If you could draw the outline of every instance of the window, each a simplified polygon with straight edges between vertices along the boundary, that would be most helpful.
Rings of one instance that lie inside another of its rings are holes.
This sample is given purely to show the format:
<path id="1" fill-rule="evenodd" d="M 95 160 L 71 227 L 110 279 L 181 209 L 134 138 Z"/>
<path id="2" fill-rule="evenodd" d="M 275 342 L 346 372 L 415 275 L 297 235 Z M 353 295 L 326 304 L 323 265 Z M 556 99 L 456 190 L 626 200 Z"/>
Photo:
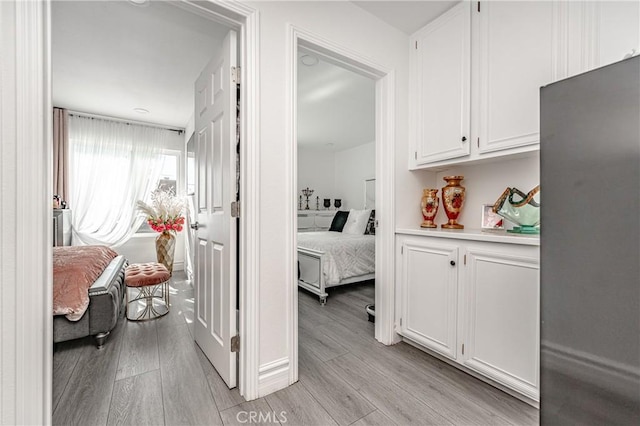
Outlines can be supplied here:
<path id="1" fill-rule="evenodd" d="M 179 174 L 180 166 L 179 168 L 180 155 L 179 151 L 164 151 L 164 153 L 159 156 L 158 161 L 161 165 L 161 170 L 157 185 L 154 187 L 158 189 L 170 190 L 175 194 L 179 194 Z M 154 233 L 154 232 L 146 221 L 144 221 L 136 233 Z"/>

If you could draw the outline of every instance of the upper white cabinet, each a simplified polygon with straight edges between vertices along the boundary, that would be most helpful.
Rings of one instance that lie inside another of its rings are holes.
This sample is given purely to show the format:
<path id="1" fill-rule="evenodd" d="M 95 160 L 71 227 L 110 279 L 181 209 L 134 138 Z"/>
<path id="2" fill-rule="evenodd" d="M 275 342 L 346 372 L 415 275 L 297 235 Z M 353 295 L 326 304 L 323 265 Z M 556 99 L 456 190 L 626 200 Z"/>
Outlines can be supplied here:
<path id="1" fill-rule="evenodd" d="M 594 1 L 592 2 L 560 2 L 558 6 L 561 24 L 565 30 L 566 42 L 566 64 L 560 63 L 564 68 L 562 77 L 574 75 L 621 60 L 627 55 L 633 52 L 640 53 L 640 2 L 634 1 Z"/>
<path id="2" fill-rule="evenodd" d="M 412 107 L 415 147 L 413 154 L 414 160 L 417 164 L 422 164 L 465 156 L 470 153 L 470 43 L 471 39 L 470 28 L 471 3 L 462 2 L 414 35 L 411 42 L 415 53 L 411 56 L 412 88 L 411 92 L 414 97 Z"/>
<path id="3" fill-rule="evenodd" d="M 640 2 L 626 1 L 577 2 L 557 1 L 483 1 L 479 2 L 463 2 L 416 33 L 411 39 L 410 110 L 410 136 L 409 169 L 439 167 L 531 152 L 539 148 L 539 88 L 555 81 L 621 60 L 628 54 L 640 51 Z M 470 68 L 470 83 L 465 73 Z"/>
<path id="4" fill-rule="evenodd" d="M 479 154 L 539 143 L 539 87 L 556 80 L 554 54 L 559 46 L 554 27 L 554 3 L 549 1 L 525 2 L 480 2 L 480 11 L 475 13 L 474 28 L 474 87 L 473 91 L 476 132 L 476 144 Z"/>

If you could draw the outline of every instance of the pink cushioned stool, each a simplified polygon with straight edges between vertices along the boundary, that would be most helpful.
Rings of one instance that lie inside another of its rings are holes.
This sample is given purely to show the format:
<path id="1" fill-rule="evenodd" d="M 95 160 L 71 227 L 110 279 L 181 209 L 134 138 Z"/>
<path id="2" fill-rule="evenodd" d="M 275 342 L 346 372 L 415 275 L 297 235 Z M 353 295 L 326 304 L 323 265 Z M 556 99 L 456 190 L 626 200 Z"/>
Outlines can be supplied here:
<path id="1" fill-rule="evenodd" d="M 137 321 L 141 321 L 153 319 L 161 317 L 165 315 L 169 312 L 169 289 L 170 273 L 163 264 L 151 262 L 153 263 L 133 264 L 127 267 L 125 271 L 126 297 L 126 316 L 128 320 Z M 138 292 L 134 299 L 129 300 L 129 291 L 137 288 Z"/>

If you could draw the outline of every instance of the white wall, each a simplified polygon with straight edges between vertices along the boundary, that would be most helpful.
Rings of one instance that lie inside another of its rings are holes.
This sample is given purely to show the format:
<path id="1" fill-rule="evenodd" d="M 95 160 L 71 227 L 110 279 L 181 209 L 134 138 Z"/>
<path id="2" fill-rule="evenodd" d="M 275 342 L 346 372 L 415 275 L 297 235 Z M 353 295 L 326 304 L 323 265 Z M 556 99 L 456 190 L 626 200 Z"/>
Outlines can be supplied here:
<path id="1" fill-rule="evenodd" d="M 395 71 L 395 143 L 406 151 L 407 132 L 408 36 L 383 22 L 349 2 L 251 2 L 250 5 L 260 11 L 260 129 L 260 221 L 259 322 L 260 332 L 259 363 L 264 369 L 281 361 L 286 364 L 290 348 L 287 321 L 287 299 L 294 284 L 282 278 L 292 274 L 287 269 L 288 261 L 282 254 L 287 253 L 290 236 L 286 230 L 287 220 L 282 210 L 282 193 L 295 177 L 287 175 L 287 149 L 288 137 L 287 94 L 290 83 L 285 80 L 288 73 L 287 51 L 288 39 L 287 25 L 292 24 L 366 57 L 388 69 Z M 410 193 L 418 191 L 421 184 L 406 173 L 397 177 L 396 186 L 405 189 Z M 397 193 L 396 200 L 399 206 L 405 205 L 411 199 Z M 395 226 L 390 223 L 381 218 L 381 226 Z M 404 155 L 403 163 L 405 171 L 408 156 Z"/>
<path id="2" fill-rule="evenodd" d="M 298 197 L 301 190 L 307 187 L 314 189 L 309 205 L 312 210 L 316 207 L 316 196 L 320 197 L 320 210 L 324 208 L 322 203 L 324 198 L 330 198 L 333 207 L 335 198 L 342 199 L 342 209 L 362 209 L 364 202 L 364 180 L 375 177 L 375 141 L 352 148 L 336 151 L 298 146 Z M 303 196 L 303 209 L 305 204 Z"/>
<path id="3" fill-rule="evenodd" d="M 375 142 L 369 143 L 335 153 L 335 198 L 342 198 L 342 209 L 360 209 L 364 208 L 364 180 L 375 177 Z"/>
<path id="4" fill-rule="evenodd" d="M 323 198 L 328 198 L 332 199 L 337 198 L 335 190 L 334 180 L 335 174 L 335 155 L 333 151 L 324 149 L 315 149 L 310 147 L 298 146 L 298 187 L 296 201 L 297 203 L 302 189 L 309 188 L 314 190 L 309 203 L 310 209 L 316 209 L 316 196 L 320 196 L 320 209 L 322 209 Z M 305 197 L 303 197 L 302 209 L 306 206 Z"/>

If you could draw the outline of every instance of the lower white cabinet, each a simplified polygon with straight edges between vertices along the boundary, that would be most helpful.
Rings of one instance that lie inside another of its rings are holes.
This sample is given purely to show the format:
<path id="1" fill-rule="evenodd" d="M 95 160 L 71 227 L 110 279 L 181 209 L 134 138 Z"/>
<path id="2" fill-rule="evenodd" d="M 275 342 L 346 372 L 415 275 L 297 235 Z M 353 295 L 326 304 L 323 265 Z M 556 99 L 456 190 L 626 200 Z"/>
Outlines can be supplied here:
<path id="1" fill-rule="evenodd" d="M 454 362 L 513 390 L 535 401 L 539 401 L 539 249 L 537 244 L 514 244 L 412 235 L 397 235 L 398 333 L 414 343 L 450 359 Z"/>
<path id="2" fill-rule="evenodd" d="M 538 400 L 539 378 L 539 259 L 535 248 L 531 254 L 523 253 L 514 256 L 512 246 L 494 244 L 486 247 L 467 247 L 465 251 L 466 256 L 463 309 L 463 332 L 462 340 L 465 347 L 462 360 L 465 365 L 533 399 Z"/>
<path id="3" fill-rule="evenodd" d="M 458 291 L 458 268 L 454 267 L 458 258 L 458 247 L 431 241 L 405 241 L 401 258 L 403 275 L 402 282 L 411 284 L 405 286 L 401 301 L 403 313 L 400 324 L 403 335 L 424 346 L 452 359 L 456 358 L 457 295 Z"/>

